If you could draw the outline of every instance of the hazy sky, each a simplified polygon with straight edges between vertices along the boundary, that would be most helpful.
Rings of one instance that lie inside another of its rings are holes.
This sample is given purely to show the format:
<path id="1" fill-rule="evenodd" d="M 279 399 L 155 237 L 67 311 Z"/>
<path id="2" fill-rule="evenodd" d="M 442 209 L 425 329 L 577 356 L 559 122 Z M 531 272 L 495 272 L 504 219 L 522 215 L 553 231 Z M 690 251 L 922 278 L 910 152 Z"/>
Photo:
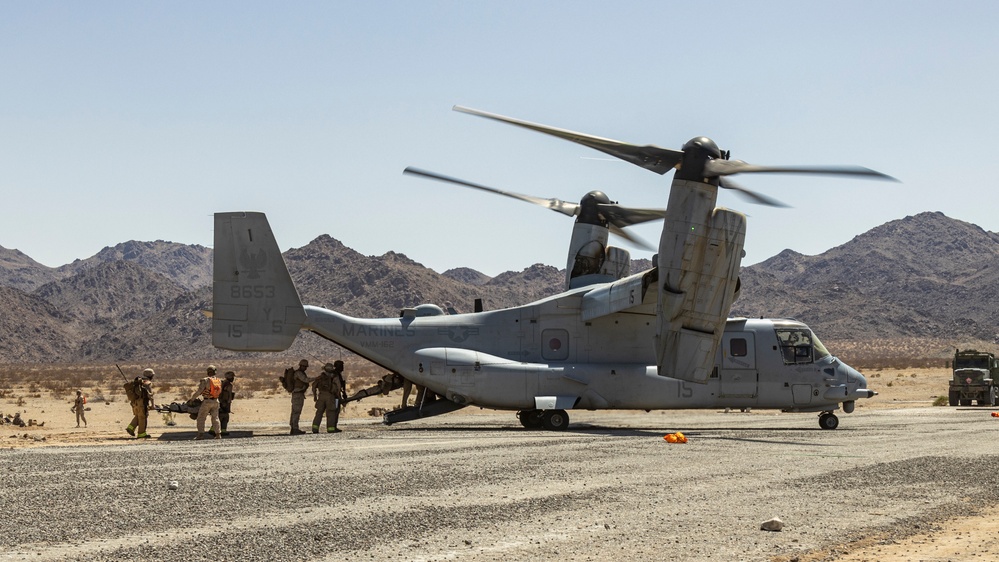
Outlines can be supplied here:
<path id="1" fill-rule="evenodd" d="M 718 204 L 749 214 L 745 264 L 759 262 L 787 248 L 811 255 L 821 253 L 883 223 L 925 211 L 938 211 L 996 232 L 999 228 L 992 175 L 980 162 L 996 162 L 998 142 L 999 3 L 991 2 L 538 2 L 500 1 L 422 2 L 0 2 L 0 188 L 4 203 L 0 245 L 20 250 L 45 265 L 58 266 L 128 240 L 162 240 L 212 246 L 212 212 L 256 209 L 268 214 L 283 251 L 326 233 L 367 256 L 397 251 L 438 271 L 465 265 L 491 275 L 541 262 L 564 268 L 571 219 L 521 202 L 401 174 L 410 165 L 511 191 L 574 201 L 598 188 L 622 204 L 664 208 L 672 174 L 661 176 L 559 139 L 452 111 L 456 104 L 628 142 L 678 148 L 691 137 L 706 135 L 737 158 L 764 165 L 856 164 L 891 174 L 903 182 L 753 175 L 736 176 L 739 183 L 792 204 L 793 209 L 760 208 L 724 192 Z M 660 227 L 645 226 L 635 233 L 656 243 Z M 618 240 L 635 258 L 652 256 Z"/>

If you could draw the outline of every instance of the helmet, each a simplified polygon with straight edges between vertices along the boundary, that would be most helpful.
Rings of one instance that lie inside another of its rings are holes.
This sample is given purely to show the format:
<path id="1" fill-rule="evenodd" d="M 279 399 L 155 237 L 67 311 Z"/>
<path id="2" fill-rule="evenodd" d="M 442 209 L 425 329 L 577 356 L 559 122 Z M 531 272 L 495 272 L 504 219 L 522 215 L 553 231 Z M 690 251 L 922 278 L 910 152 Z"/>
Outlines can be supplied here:
<path id="1" fill-rule="evenodd" d="M 217 371 L 217 369 L 215 365 L 209 365 L 207 368 L 208 371 L 215 372 Z"/>
<path id="2" fill-rule="evenodd" d="M 309 364 L 308 361 L 309 360 L 303 359 L 301 361 L 300 359 L 299 366 L 302 367 L 308 367 Z"/>
<path id="3" fill-rule="evenodd" d="M 328 372 L 332 372 L 336 369 L 333 363 L 326 363 L 323 368 L 324 371 Z"/>
<path id="4" fill-rule="evenodd" d="M 228 371 L 224 374 L 227 379 L 232 380 L 235 378 L 235 373 L 232 371 Z"/>
<path id="5" fill-rule="evenodd" d="M 142 376 L 146 378 L 152 378 L 155 374 L 154 370 L 151 368 L 147 368 L 143 370 Z"/>
<path id="6" fill-rule="evenodd" d="M 342 371 L 344 367 L 344 363 L 340 360 L 336 360 L 335 362 L 334 360 L 333 366 L 334 370 L 338 370 Z"/>

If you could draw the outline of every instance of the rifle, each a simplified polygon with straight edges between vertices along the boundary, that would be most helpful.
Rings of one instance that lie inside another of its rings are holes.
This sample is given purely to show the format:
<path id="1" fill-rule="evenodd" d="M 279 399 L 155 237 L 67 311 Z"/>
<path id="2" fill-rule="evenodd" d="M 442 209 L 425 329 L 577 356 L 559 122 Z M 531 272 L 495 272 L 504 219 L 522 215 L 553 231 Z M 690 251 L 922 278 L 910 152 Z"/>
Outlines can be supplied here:
<path id="1" fill-rule="evenodd" d="M 148 403 L 148 396 L 142 396 L 146 393 L 144 388 L 140 388 L 139 393 L 140 398 L 143 403 L 143 407 L 144 411 L 148 413 L 149 406 Z M 128 378 L 117 363 L 115 365 L 121 375 L 127 384 L 131 382 Z"/>

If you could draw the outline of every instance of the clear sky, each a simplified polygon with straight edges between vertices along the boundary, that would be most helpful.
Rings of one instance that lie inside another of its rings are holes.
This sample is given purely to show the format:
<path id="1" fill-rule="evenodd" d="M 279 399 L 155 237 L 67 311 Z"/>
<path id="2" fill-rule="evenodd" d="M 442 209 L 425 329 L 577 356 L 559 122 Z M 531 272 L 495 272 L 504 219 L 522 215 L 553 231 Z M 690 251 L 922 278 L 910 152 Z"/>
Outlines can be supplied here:
<path id="1" fill-rule="evenodd" d="M 268 214 L 282 249 L 302 246 L 324 233 L 369 256 L 397 251 L 438 271 L 465 265 L 491 275 L 541 262 L 564 268 L 571 219 L 521 202 L 401 174 L 410 165 L 507 190 L 574 201 L 596 188 L 625 205 L 664 208 L 672 174 L 661 176 L 552 137 L 452 111 L 455 104 L 628 142 L 678 148 L 692 136 L 710 136 L 735 159 L 769 165 L 862 165 L 896 176 L 902 184 L 850 179 L 741 175 L 735 181 L 794 206 L 790 209 L 765 209 L 723 192 L 719 204 L 749 214 L 745 264 L 760 262 L 787 248 L 813 256 L 881 224 L 924 211 L 937 211 L 997 232 L 999 219 L 990 163 L 996 162 L 999 88 L 999 2 L 779 2 L 409 1 L 394 2 L 0 2 L 0 246 L 18 249 L 45 265 L 58 266 L 128 240 L 162 240 L 212 246 L 212 212 L 254 209 Z M 644 226 L 635 233 L 655 243 L 660 227 Z M 619 240 L 637 258 L 652 256 Z"/>

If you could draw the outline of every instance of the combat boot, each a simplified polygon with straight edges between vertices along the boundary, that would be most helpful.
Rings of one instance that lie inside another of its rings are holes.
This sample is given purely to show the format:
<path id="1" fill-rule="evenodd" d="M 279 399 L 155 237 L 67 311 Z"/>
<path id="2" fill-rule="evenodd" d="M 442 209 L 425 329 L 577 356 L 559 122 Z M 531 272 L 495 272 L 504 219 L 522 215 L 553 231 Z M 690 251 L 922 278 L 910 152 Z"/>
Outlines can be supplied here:
<path id="1" fill-rule="evenodd" d="M 141 433 L 136 436 L 136 437 L 140 439 L 144 439 L 152 437 L 147 433 Z"/>
<path id="2" fill-rule="evenodd" d="M 135 427 L 131 425 L 130 425 L 125 428 L 125 429 L 127 433 L 131 436 L 135 437 Z"/>
<path id="3" fill-rule="evenodd" d="M 317 425 L 313 425 L 312 428 L 312 433 L 314 434 L 318 434 L 319 432 L 319 426 Z"/>

